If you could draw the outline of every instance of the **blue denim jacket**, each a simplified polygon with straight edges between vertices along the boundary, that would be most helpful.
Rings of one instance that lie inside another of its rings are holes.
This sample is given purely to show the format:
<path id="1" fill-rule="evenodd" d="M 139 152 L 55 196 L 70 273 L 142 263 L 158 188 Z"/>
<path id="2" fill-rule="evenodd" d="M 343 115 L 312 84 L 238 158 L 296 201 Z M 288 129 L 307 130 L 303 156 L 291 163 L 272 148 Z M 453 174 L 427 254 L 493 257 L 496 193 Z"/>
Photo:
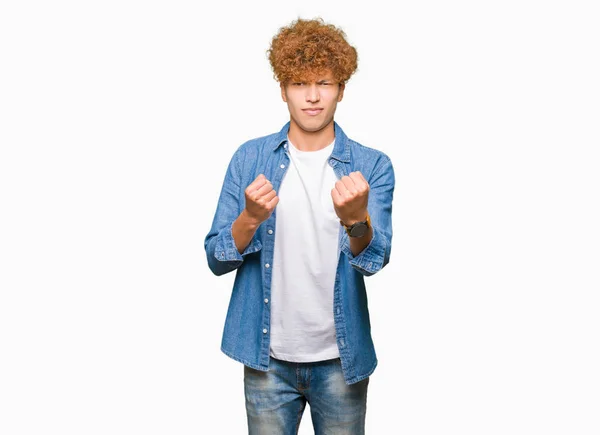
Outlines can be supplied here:
<path id="1" fill-rule="evenodd" d="M 286 122 L 280 132 L 247 141 L 236 150 L 228 166 L 212 225 L 204 241 L 209 269 L 217 276 L 237 270 L 224 327 L 221 349 L 226 355 L 254 369 L 268 371 L 270 358 L 270 314 L 271 282 L 277 207 L 268 219 L 261 224 L 242 254 L 238 252 L 232 234 L 232 224 L 245 207 L 245 189 L 261 172 L 270 180 L 276 193 L 291 162 L 287 154 L 287 135 L 290 123 Z M 392 237 L 392 202 L 395 183 L 394 171 L 390 158 L 382 152 L 362 145 L 348 138 L 334 121 L 335 143 L 329 161 L 338 179 L 354 171 L 360 171 L 369 183 L 368 211 L 373 229 L 373 237 L 368 246 L 355 257 L 350 250 L 349 236 L 340 224 L 338 262 L 335 281 L 333 313 L 340 358 L 346 384 L 353 384 L 371 375 L 378 363 L 372 339 L 367 297 L 364 278 L 378 272 L 389 262 Z"/>

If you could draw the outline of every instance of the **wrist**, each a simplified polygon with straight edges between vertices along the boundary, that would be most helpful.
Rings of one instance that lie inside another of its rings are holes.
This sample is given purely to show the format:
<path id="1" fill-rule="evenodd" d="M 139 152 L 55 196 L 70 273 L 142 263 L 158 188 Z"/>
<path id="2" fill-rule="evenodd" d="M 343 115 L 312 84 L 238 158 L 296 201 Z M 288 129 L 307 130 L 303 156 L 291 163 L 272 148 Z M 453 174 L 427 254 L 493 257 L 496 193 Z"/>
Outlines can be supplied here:
<path id="1" fill-rule="evenodd" d="M 342 224 L 348 227 L 358 222 L 362 222 L 367 221 L 368 211 L 363 212 L 365 213 L 360 213 L 355 216 L 344 219 L 341 220 Z"/>
<path id="2" fill-rule="evenodd" d="M 247 209 L 244 209 L 240 215 L 239 217 L 246 227 L 251 228 L 249 229 L 255 230 L 259 227 L 261 223 L 258 219 L 254 218 L 248 214 Z"/>
<path id="3" fill-rule="evenodd" d="M 350 219 L 346 222 L 340 220 L 340 224 L 344 227 L 348 235 L 353 238 L 361 238 L 370 233 L 371 229 L 370 217 L 367 211 L 365 220 L 350 220 Z"/>

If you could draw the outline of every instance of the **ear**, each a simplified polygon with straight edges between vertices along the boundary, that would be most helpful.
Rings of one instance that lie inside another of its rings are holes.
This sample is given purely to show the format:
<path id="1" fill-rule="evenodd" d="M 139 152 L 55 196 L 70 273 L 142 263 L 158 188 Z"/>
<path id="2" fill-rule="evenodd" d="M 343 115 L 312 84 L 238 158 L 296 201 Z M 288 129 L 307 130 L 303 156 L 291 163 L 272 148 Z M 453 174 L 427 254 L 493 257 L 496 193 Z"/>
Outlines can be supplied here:
<path id="1" fill-rule="evenodd" d="M 345 83 L 341 83 L 339 87 L 339 92 L 337 100 L 338 102 L 342 101 L 344 93 L 345 87 Z"/>
<path id="2" fill-rule="evenodd" d="M 284 102 L 287 102 L 286 94 L 285 89 L 285 85 L 282 83 L 280 83 L 281 95 Z"/>

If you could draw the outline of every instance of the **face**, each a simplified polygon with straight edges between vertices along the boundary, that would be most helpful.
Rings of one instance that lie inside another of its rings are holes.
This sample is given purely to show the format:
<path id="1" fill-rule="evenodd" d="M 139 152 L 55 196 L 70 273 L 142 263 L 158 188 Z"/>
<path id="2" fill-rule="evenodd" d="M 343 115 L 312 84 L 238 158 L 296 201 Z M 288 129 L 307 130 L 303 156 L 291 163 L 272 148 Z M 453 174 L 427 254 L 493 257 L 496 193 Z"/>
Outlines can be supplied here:
<path id="1" fill-rule="evenodd" d="M 342 99 L 345 85 L 337 83 L 333 78 L 331 72 L 326 72 L 311 82 L 306 81 L 300 82 L 291 81 L 286 84 L 280 84 L 283 101 L 287 103 L 291 118 L 290 122 L 297 125 L 302 130 L 308 132 L 315 132 L 321 130 L 332 122 L 337 105 Z"/>

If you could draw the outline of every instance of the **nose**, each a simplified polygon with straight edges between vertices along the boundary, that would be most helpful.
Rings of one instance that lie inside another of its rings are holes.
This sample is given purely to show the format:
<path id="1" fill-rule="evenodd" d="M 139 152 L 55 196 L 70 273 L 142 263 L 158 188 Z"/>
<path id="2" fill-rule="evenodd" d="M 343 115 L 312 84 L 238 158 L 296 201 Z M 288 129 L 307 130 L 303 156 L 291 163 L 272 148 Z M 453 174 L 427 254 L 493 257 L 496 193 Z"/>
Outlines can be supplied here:
<path id="1" fill-rule="evenodd" d="M 306 101 L 309 102 L 317 102 L 321 99 L 320 98 L 317 85 L 314 83 L 311 84 L 306 86 Z"/>

